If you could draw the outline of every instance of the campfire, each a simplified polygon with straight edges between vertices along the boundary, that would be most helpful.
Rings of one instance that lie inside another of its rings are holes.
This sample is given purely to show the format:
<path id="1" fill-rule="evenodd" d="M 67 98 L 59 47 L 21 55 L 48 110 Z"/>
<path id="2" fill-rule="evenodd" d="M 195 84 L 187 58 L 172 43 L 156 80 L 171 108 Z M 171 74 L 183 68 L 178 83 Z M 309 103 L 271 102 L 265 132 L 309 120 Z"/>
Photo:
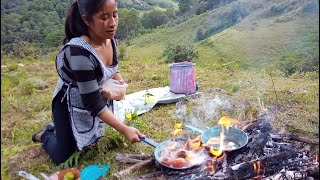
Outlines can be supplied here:
<path id="1" fill-rule="evenodd" d="M 256 119 L 244 122 L 240 122 L 226 116 L 222 117 L 218 123 L 222 128 L 219 137 L 213 137 L 206 142 L 202 142 L 200 136 L 186 140 L 176 139 L 176 136 L 181 133 L 183 128 L 182 124 L 176 125 L 173 135 L 174 142 L 161 153 L 161 163 L 155 163 L 153 155 L 142 158 L 136 155 L 129 158 L 130 155 L 125 156 L 127 160 L 136 158 L 136 164 L 129 168 L 116 174 L 115 177 L 120 177 L 128 173 L 132 170 L 147 164 L 153 164 L 155 168 L 155 172 L 143 175 L 132 179 L 216 179 L 220 180 L 239 179 L 253 179 L 257 180 L 264 179 L 268 180 L 279 179 L 296 179 L 319 178 L 319 152 L 315 150 L 311 150 L 310 145 L 318 145 L 319 141 L 279 133 L 274 130 L 269 121 L 269 115 L 266 113 Z M 248 139 L 243 147 L 237 148 L 237 142 L 229 141 L 226 134 L 232 128 L 236 128 L 245 132 Z M 118 154 L 118 160 L 124 160 L 124 155 Z M 183 168 L 178 170 L 174 168 Z M 166 164 L 168 167 L 161 165 Z"/>

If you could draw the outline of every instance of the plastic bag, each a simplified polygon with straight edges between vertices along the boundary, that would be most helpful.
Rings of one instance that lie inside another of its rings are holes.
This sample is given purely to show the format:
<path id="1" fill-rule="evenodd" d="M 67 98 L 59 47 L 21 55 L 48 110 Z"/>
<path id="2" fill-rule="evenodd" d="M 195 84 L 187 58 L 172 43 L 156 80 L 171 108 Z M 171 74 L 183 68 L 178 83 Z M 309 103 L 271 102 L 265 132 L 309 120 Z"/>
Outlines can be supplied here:
<path id="1" fill-rule="evenodd" d="M 197 89 L 196 86 L 196 80 L 195 76 L 194 63 L 185 61 L 184 62 L 174 63 L 169 65 L 170 69 L 170 89 L 173 93 L 182 94 L 190 94 L 195 93 Z"/>
<path id="2" fill-rule="evenodd" d="M 111 79 L 108 79 L 108 80 L 104 82 L 103 87 L 103 89 L 109 92 L 111 96 L 115 97 L 123 95 L 125 95 L 126 89 L 128 86 L 129 85 L 125 83 L 121 84 L 118 80 Z"/>

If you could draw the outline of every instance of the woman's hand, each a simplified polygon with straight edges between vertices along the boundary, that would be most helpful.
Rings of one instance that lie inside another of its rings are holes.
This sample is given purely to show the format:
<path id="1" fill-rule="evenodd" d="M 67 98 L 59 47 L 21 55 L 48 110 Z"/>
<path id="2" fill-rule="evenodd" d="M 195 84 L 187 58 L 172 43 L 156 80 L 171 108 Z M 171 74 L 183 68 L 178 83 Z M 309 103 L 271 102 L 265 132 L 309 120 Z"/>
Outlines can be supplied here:
<path id="1" fill-rule="evenodd" d="M 112 93 L 107 90 L 103 89 L 101 93 L 104 98 L 108 99 L 117 100 L 121 100 L 125 98 L 125 92 L 119 91 L 117 92 L 119 93 L 114 93 L 114 92 Z"/>
<path id="2" fill-rule="evenodd" d="M 123 132 L 123 136 L 124 134 L 125 138 L 131 142 L 140 142 L 140 138 L 145 137 L 145 135 L 144 135 L 137 129 L 133 127 L 129 126 L 127 126 L 127 127 Z"/>
<path id="3" fill-rule="evenodd" d="M 113 79 L 117 80 L 122 84 L 125 82 L 123 78 L 122 79 L 122 75 L 118 72 L 114 74 Z"/>

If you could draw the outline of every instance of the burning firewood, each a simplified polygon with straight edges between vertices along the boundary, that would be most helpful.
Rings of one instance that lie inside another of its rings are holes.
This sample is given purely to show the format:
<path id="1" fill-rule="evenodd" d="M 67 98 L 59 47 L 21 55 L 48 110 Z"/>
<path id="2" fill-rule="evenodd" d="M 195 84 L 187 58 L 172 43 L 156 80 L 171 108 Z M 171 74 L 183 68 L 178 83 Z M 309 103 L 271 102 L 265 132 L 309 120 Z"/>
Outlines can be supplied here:
<path id="1" fill-rule="evenodd" d="M 189 163 L 200 158 L 191 153 L 199 152 L 205 149 L 206 155 L 204 160 L 200 166 L 184 170 L 176 171 L 171 169 L 162 170 L 158 177 L 168 180 L 185 179 L 216 179 L 223 180 L 236 179 L 240 180 L 251 179 L 256 179 L 273 180 L 281 178 L 292 178 L 292 174 L 299 175 L 304 179 L 310 178 L 319 179 L 319 152 L 311 152 L 311 148 L 300 148 L 306 143 L 312 145 L 317 145 L 319 141 L 307 141 L 311 139 L 295 136 L 288 136 L 272 131 L 272 127 L 268 120 L 268 116 L 265 114 L 254 120 L 245 123 L 243 126 L 239 125 L 238 127 L 244 130 L 249 138 L 248 144 L 240 149 L 232 151 L 224 151 L 221 145 L 226 147 L 231 146 L 238 146 L 232 139 L 225 138 L 222 143 L 220 136 L 208 141 L 207 144 L 197 144 L 201 141 L 197 138 L 188 140 L 181 144 L 176 146 L 170 163 L 176 166 L 182 166 L 185 161 Z M 209 146 L 210 143 L 217 146 Z M 195 147 L 200 147 L 196 151 Z M 152 179 L 157 179 L 153 175 Z M 173 149 L 168 149 L 172 151 Z"/>

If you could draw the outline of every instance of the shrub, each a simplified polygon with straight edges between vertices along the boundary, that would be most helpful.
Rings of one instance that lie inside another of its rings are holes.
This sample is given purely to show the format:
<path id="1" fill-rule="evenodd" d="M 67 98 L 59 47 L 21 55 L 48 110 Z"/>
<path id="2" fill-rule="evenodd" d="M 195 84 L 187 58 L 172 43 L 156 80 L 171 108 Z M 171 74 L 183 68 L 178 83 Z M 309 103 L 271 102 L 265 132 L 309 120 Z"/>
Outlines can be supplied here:
<path id="1" fill-rule="evenodd" d="M 119 60 L 125 60 L 125 59 L 127 55 L 126 48 L 124 46 L 120 46 L 119 49 Z"/>
<path id="2" fill-rule="evenodd" d="M 7 65 L 9 71 L 14 71 L 18 69 L 19 65 L 16 63 L 12 63 Z"/>
<path id="3" fill-rule="evenodd" d="M 167 57 L 166 63 L 178 62 L 187 61 L 193 61 L 198 58 L 198 51 L 195 50 L 192 42 L 184 42 L 180 43 L 168 43 L 162 55 Z"/>

